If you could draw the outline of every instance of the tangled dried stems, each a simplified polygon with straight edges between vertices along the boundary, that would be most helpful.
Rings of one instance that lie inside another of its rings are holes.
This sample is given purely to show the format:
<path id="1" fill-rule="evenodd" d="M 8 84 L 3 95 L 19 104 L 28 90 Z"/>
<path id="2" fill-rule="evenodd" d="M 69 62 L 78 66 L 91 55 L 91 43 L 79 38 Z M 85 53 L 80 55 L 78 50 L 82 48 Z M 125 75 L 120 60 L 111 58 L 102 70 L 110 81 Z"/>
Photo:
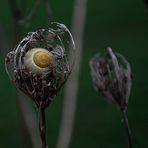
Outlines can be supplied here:
<path id="1" fill-rule="evenodd" d="M 130 93 L 131 87 L 131 70 L 130 65 L 126 59 L 120 54 L 118 53 L 114 53 L 110 47 L 107 48 L 107 53 L 103 54 L 105 55 L 99 54 L 98 54 L 90 60 L 90 64 L 91 72 L 92 79 L 95 90 L 102 94 L 109 102 L 110 102 L 116 106 L 118 110 L 122 113 L 123 121 L 123 123 L 126 129 L 128 140 L 128 147 L 131 148 L 132 148 L 132 138 L 131 131 L 129 125 L 126 111 L 127 109 L 128 101 Z"/>
<path id="2" fill-rule="evenodd" d="M 72 62 L 69 62 L 69 60 L 68 56 L 71 52 L 75 53 L 75 47 L 74 42 L 72 36 L 70 32 L 65 25 L 58 23 L 52 23 L 50 27 L 47 29 L 41 29 L 35 32 L 31 32 L 24 38 L 22 40 L 14 49 L 14 50 L 7 54 L 6 61 L 6 69 L 7 73 L 9 76 L 19 89 L 32 99 L 35 103 L 38 109 L 40 114 L 39 123 L 40 134 L 42 141 L 42 146 L 43 148 L 47 147 L 46 144 L 46 136 L 45 113 L 45 109 L 50 103 L 57 95 L 57 94 L 63 85 L 66 81 L 71 72 L 71 71 L 73 67 L 74 59 L 74 57 Z M 36 74 L 32 71 L 28 70 L 26 64 L 25 66 L 24 58 L 27 52 L 35 48 L 43 48 L 53 55 L 55 60 L 53 66 L 49 65 L 47 71 L 43 71 L 41 75 Z M 69 44 L 73 45 L 73 46 L 69 46 Z M 67 48 L 71 47 L 71 49 Z"/>

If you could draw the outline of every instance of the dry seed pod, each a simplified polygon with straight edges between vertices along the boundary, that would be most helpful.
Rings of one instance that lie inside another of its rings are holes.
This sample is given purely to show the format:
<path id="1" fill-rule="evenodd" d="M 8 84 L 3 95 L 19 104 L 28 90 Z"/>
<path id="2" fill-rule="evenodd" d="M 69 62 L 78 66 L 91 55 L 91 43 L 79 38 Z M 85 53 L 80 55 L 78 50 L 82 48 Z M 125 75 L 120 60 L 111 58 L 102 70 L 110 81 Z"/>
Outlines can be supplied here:
<path id="1" fill-rule="evenodd" d="M 126 110 L 127 105 L 128 103 L 128 99 L 130 94 L 131 86 L 131 70 L 130 65 L 128 62 L 121 54 L 117 53 L 113 53 L 112 49 L 108 47 L 107 52 L 107 53 L 103 55 L 99 54 L 92 58 L 90 61 L 91 74 L 93 83 L 96 90 L 96 91 L 100 92 L 103 96 L 105 96 L 107 100 L 114 104 L 119 110 Z"/>
<path id="2" fill-rule="evenodd" d="M 75 54 L 75 47 L 73 39 L 71 34 L 65 25 L 58 23 L 52 23 L 48 29 L 41 29 L 35 32 L 28 33 L 28 35 L 24 38 L 22 40 L 14 49 L 14 50 L 7 54 L 6 61 L 6 70 L 10 78 L 16 83 L 17 87 L 21 90 L 27 95 L 32 98 L 35 102 L 38 108 L 43 108 L 47 107 L 49 103 L 53 100 L 59 90 L 67 79 L 73 67 L 74 60 Z M 72 63 L 69 62 L 69 55 L 72 51 L 73 57 Z"/>

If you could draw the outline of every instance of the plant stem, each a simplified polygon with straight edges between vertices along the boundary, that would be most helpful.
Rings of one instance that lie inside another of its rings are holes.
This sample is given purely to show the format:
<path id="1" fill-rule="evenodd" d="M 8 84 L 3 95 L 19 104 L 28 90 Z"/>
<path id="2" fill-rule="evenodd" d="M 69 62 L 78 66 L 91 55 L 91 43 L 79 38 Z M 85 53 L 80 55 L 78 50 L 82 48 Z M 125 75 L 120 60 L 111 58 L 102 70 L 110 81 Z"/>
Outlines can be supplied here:
<path id="1" fill-rule="evenodd" d="M 18 5 L 16 0 L 9 0 L 9 3 L 11 11 L 13 17 L 14 27 L 14 42 L 15 44 L 18 43 L 21 37 L 22 26 L 19 24 L 19 20 L 21 19 L 22 15 L 21 9 Z"/>
<path id="2" fill-rule="evenodd" d="M 132 135 L 131 130 L 129 125 L 128 118 L 126 110 L 123 110 L 122 113 L 123 120 L 123 124 L 125 128 L 128 140 L 128 148 L 133 148 L 132 137 Z"/>
<path id="3" fill-rule="evenodd" d="M 42 0 L 36 0 L 33 6 L 33 7 L 29 13 L 26 17 L 27 18 L 24 18 L 20 20 L 19 19 L 19 23 L 24 25 L 33 19 L 37 12 L 38 7 L 39 8 L 41 1 Z"/>
<path id="4" fill-rule="evenodd" d="M 45 113 L 45 108 L 39 108 L 39 128 L 42 145 L 42 148 L 47 148 L 46 139 L 46 126 Z"/>

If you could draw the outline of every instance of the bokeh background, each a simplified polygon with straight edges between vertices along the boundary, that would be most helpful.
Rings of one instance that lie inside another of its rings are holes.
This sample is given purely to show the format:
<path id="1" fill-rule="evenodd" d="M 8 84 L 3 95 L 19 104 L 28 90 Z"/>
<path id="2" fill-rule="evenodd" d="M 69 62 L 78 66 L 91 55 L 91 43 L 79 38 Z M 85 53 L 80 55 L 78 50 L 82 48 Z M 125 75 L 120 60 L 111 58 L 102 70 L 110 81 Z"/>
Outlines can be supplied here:
<path id="1" fill-rule="evenodd" d="M 112 105 L 105 101 L 106 100 L 93 90 L 90 74 L 89 63 L 90 58 L 96 53 L 105 51 L 106 47 L 111 46 L 113 50 L 122 53 L 128 60 L 131 64 L 133 75 L 132 89 L 128 107 L 128 113 L 130 125 L 132 129 L 134 137 L 134 148 L 148 148 L 148 79 L 148 57 L 148 6 L 144 0 L 126 0 L 122 1 L 116 0 L 87 0 L 86 9 L 85 22 L 83 26 L 84 31 L 83 38 L 83 48 L 81 57 L 80 70 L 78 77 L 78 91 L 76 101 L 75 117 L 73 131 L 69 146 L 69 148 L 110 148 L 123 148 L 127 147 L 127 143 L 124 130 L 121 124 L 121 116 Z M 19 148 L 31 148 L 33 147 L 29 139 L 29 135 L 23 122 L 22 115 L 16 98 L 18 97 L 16 90 L 6 74 L 4 64 L 4 58 L 7 52 L 13 49 L 15 45 L 14 40 L 14 21 L 10 5 L 10 1 L 13 2 L 15 1 L 1 0 L 0 3 L 0 65 L 1 68 L 0 73 L 0 148 L 8 148 L 12 147 Z M 66 24 L 72 31 L 72 23 L 75 4 L 75 0 L 49 0 L 50 12 L 50 16 L 46 12 L 45 1 L 41 1 L 40 5 L 37 9 L 33 18 L 22 27 L 20 37 L 23 37 L 28 32 L 47 27 L 50 21 L 57 21 Z M 62 119 L 62 115 L 64 100 L 64 90 L 63 88 L 59 95 L 46 111 L 48 140 L 49 148 L 53 148 L 56 147 L 59 132 Z M 22 16 L 25 17 L 31 10 L 35 2 L 34 0 L 28 0 L 24 1 L 18 0 L 17 2 L 22 12 Z M 33 114 L 36 114 L 35 108 L 32 102 L 28 102 L 31 104 Z M 81 14 L 77 15 L 78 21 L 81 19 Z"/>

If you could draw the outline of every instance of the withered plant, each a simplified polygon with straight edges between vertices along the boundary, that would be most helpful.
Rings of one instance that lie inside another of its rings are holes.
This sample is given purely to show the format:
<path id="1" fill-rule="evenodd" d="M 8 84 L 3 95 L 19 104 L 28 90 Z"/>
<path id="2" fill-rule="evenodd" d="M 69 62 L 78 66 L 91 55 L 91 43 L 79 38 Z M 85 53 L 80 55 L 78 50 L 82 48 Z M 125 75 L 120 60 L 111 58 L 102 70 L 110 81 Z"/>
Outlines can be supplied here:
<path id="1" fill-rule="evenodd" d="M 38 109 L 39 113 L 39 125 L 40 135 L 42 143 L 42 148 L 47 148 L 46 135 L 46 130 L 45 111 L 46 107 L 50 104 L 57 95 L 59 91 L 63 85 L 66 81 L 72 70 L 74 62 L 74 55 L 73 60 L 69 60 L 69 54 L 75 54 L 75 47 L 74 42 L 72 36 L 70 32 L 65 25 L 58 23 L 51 23 L 50 27 L 46 29 L 41 29 L 35 32 L 31 32 L 25 37 L 22 40 L 12 51 L 7 54 L 6 61 L 6 70 L 11 80 L 15 83 L 17 87 L 34 101 Z"/>
<path id="2" fill-rule="evenodd" d="M 123 123 L 125 127 L 128 139 L 128 147 L 131 148 L 133 147 L 132 141 L 132 137 L 131 130 L 129 126 L 127 114 L 127 109 L 128 101 L 130 93 L 131 87 L 131 70 L 130 65 L 126 59 L 120 54 L 118 53 L 114 53 L 110 47 L 108 49 L 107 47 L 107 52 L 104 54 L 98 54 L 93 57 L 90 61 L 91 74 L 93 83 L 95 90 L 105 97 L 107 101 L 108 101 L 115 105 L 117 108 L 122 114 L 123 119 Z"/>

